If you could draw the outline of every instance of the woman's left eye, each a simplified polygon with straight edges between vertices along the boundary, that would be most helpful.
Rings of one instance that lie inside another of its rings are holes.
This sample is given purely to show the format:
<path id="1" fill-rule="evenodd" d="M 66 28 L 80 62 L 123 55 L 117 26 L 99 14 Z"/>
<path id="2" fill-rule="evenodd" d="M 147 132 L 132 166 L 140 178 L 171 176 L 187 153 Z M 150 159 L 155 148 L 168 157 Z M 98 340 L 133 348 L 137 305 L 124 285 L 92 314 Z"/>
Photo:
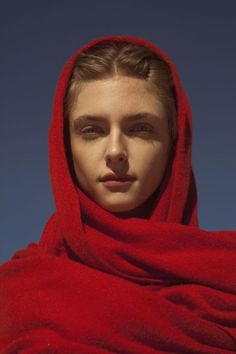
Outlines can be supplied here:
<path id="1" fill-rule="evenodd" d="M 138 125 L 131 129 L 131 131 L 140 132 L 152 132 L 152 130 L 153 130 L 151 126 L 147 125 Z"/>

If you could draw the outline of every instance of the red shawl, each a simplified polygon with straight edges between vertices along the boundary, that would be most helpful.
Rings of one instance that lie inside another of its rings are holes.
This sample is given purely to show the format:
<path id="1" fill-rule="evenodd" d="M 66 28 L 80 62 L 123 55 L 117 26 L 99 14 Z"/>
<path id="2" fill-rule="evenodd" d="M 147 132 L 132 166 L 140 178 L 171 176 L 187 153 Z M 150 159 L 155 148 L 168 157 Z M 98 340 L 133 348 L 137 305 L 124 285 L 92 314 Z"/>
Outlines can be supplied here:
<path id="1" fill-rule="evenodd" d="M 84 354 L 103 353 L 211 353 L 234 353 L 236 349 L 236 231 L 206 231 L 198 228 L 196 187 L 191 162 L 191 114 L 188 102 L 173 64 L 163 51 L 147 40 L 130 36 L 117 36 L 96 39 L 77 51 L 67 62 L 60 77 L 55 97 L 53 115 L 49 136 L 50 170 L 56 210 L 47 223 L 39 244 L 31 244 L 24 250 L 19 251 L 7 262 L 0 267 L 0 354 L 25 353 L 80 353 Z M 125 40 L 145 45 L 163 57 L 170 67 L 174 79 L 178 109 L 178 139 L 175 156 L 168 168 L 161 184 L 151 216 L 147 219 L 135 218 L 121 219 L 103 209 L 74 185 L 69 170 L 63 138 L 63 98 L 75 59 L 83 50 L 104 39 Z"/>

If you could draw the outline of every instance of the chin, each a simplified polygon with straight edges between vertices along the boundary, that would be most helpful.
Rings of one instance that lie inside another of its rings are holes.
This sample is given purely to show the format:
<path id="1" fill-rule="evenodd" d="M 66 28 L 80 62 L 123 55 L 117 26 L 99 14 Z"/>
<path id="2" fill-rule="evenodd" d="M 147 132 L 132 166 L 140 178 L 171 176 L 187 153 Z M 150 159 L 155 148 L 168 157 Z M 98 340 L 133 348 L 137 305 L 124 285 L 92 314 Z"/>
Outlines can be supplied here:
<path id="1" fill-rule="evenodd" d="M 134 209 L 135 209 L 136 206 L 135 205 L 127 204 L 119 204 L 121 203 L 113 204 L 101 204 L 99 203 L 103 208 L 111 212 L 117 213 L 128 212 Z"/>

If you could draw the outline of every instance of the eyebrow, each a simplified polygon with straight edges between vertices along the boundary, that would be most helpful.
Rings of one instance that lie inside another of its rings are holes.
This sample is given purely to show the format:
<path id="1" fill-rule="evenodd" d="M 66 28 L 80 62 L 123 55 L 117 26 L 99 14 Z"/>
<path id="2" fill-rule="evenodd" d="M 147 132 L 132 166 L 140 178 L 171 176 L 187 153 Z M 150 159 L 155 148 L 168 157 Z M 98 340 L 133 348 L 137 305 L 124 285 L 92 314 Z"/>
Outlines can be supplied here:
<path id="1" fill-rule="evenodd" d="M 153 113 L 147 112 L 138 112 L 140 113 L 125 115 L 123 116 L 123 120 L 132 121 L 140 120 L 141 119 L 145 119 L 160 120 L 160 117 L 157 115 Z M 105 117 L 101 116 L 91 115 L 85 114 L 78 117 L 74 120 L 74 122 L 76 121 L 85 122 L 89 121 L 102 122 L 106 122 L 107 120 Z"/>

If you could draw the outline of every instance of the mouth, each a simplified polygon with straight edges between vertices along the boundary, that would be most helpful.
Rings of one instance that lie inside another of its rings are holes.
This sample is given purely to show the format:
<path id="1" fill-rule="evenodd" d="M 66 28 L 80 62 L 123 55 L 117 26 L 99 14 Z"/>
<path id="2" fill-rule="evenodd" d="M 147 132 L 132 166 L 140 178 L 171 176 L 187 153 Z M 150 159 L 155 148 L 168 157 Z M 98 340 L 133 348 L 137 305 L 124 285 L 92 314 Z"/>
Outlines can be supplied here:
<path id="1" fill-rule="evenodd" d="M 108 173 L 100 179 L 100 183 L 101 181 L 103 185 L 110 189 L 115 190 L 127 190 L 132 184 L 136 178 L 133 176 L 127 174 L 122 176 L 123 175 L 117 175 L 113 173 Z"/>
<path id="2" fill-rule="evenodd" d="M 103 181 L 102 183 L 105 187 L 111 191 L 118 191 L 124 192 L 128 190 L 131 186 L 134 181 L 130 180 L 105 180 L 107 181 Z"/>
<path id="3" fill-rule="evenodd" d="M 111 181 L 117 181 L 122 182 L 131 181 L 135 180 L 135 177 L 127 174 L 128 175 L 118 175 L 111 173 L 109 173 L 104 176 L 98 179 L 102 182 Z"/>

